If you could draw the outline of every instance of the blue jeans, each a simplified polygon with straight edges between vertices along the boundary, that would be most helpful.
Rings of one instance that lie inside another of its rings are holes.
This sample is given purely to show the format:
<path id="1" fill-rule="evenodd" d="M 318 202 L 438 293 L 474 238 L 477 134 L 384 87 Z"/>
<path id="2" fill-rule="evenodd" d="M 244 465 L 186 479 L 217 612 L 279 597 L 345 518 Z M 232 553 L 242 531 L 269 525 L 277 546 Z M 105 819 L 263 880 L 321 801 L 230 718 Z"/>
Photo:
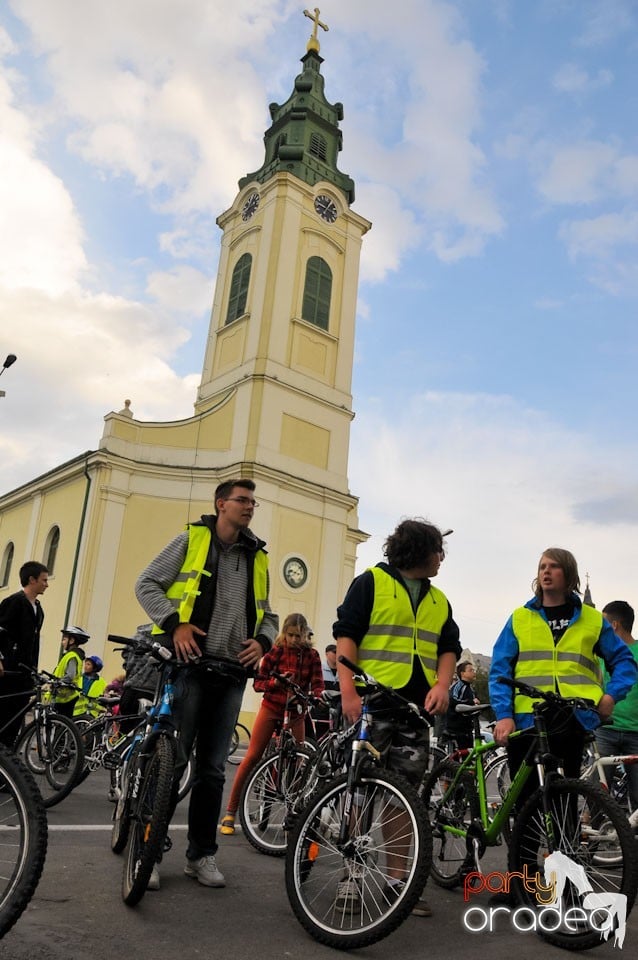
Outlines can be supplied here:
<path id="1" fill-rule="evenodd" d="M 216 835 L 225 780 L 225 766 L 232 736 L 241 706 L 245 683 L 233 684 L 227 680 L 221 680 L 196 667 L 179 670 L 175 684 L 173 710 L 173 718 L 179 733 L 174 783 L 174 799 L 176 803 L 177 789 L 196 738 L 197 742 L 195 774 L 189 802 L 187 859 L 194 860 L 217 852 Z"/>
<path id="2" fill-rule="evenodd" d="M 607 756 L 627 754 L 638 755 L 638 731 L 632 731 L 617 729 L 610 727 L 601 727 L 596 730 L 595 736 L 597 745 L 601 756 Z M 628 777 L 628 785 L 632 811 L 638 807 L 638 764 L 628 764 L 626 768 Z M 608 768 L 602 768 L 606 774 Z"/>

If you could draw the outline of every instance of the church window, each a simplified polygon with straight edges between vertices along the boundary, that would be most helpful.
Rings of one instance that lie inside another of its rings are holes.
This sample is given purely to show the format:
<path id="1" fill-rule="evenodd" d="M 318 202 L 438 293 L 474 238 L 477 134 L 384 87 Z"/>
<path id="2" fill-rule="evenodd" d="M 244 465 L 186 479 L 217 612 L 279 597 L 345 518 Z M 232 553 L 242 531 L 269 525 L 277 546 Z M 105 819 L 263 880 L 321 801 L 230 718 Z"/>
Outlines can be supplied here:
<path id="1" fill-rule="evenodd" d="M 302 318 L 307 321 L 323 329 L 327 330 L 329 326 L 329 320 L 332 280 L 332 271 L 326 262 L 320 257 L 314 256 L 309 258 L 307 264 L 302 309 Z"/>
<path id="2" fill-rule="evenodd" d="M 14 555 L 14 546 L 13 542 L 9 542 L 5 548 L 2 560 L 2 564 L 0 570 L 0 587 L 6 587 L 9 582 Z"/>
<path id="3" fill-rule="evenodd" d="M 43 563 L 47 568 L 50 575 L 54 574 L 55 565 L 60 539 L 60 531 L 58 526 L 54 525 L 49 532 L 46 540 Z"/>
<path id="4" fill-rule="evenodd" d="M 311 155 L 318 157 L 320 160 L 325 161 L 327 157 L 327 142 L 325 138 L 315 132 L 311 134 L 309 151 Z"/>
<path id="5" fill-rule="evenodd" d="M 226 322 L 227 325 L 244 314 L 246 310 L 247 297 L 252 263 L 252 256 L 246 252 L 238 260 L 233 271 Z"/>

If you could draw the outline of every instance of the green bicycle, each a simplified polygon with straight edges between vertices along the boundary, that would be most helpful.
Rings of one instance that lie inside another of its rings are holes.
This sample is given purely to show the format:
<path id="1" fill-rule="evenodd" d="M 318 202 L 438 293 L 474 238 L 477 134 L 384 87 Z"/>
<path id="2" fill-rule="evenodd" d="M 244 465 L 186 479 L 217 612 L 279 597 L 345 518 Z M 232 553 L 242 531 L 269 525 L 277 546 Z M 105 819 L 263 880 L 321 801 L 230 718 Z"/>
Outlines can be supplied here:
<path id="1" fill-rule="evenodd" d="M 550 929 L 540 923 L 534 926 L 541 937 L 554 945 L 570 949 L 587 949 L 601 943 L 601 927 L 583 907 L 587 893 L 609 899 L 624 894 L 627 915 L 634 904 L 638 883 L 635 837 L 621 808 L 598 785 L 562 776 L 560 761 L 549 753 L 546 718 L 549 709 L 592 709 L 592 703 L 578 698 L 566 699 L 519 682 L 503 680 L 534 700 L 534 737 L 524 761 L 503 797 L 496 803 L 491 802 L 486 779 L 486 762 L 497 749 L 497 744 L 481 742 L 478 717 L 485 705 L 467 706 L 462 711 L 474 716 L 474 748 L 437 763 L 425 782 L 422 796 L 429 809 L 433 835 L 432 878 L 441 886 L 449 889 L 463 883 L 466 892 L 485 885 L 480 863 L 486 849 L 501 844 L 511 822 L 513 826 L 508 852 L 508 872 L 543 878 L 546 860 L 553 854 L 561 854 L 572 867 L 572 877 L 559 883 L 561 922 Z M 534 918 L 542 906 L 534 884 L 513 883 L 512 890 L 520 906 L 532 909 Z M 541 784 L 512 821 L 514 806 L 534 768 Z"/>

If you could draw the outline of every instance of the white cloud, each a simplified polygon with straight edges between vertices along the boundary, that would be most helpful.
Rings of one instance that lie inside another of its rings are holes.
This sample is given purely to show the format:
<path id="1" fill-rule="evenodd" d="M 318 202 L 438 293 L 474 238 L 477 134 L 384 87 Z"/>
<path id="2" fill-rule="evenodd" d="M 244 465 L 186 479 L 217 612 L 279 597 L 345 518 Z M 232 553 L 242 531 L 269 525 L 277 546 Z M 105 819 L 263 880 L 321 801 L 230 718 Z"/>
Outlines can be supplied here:
<path id="1" fill-rule="evenodd" d="M 564 223 L 560 229 L 560 237 L 565 243 L 571 258 L 586 257 L 598 259 L 609 259 L 618 245 L 638 243 L 638 211 L 627 214 L 610 213 L 589 219 Z"/>
<path id="2" fill-rule="evenodd" d="M 182 313 L 189 315 L 200 315 L 210 309 L 213 292 L 213 283 L 210 277 L 192 267 L 185 265 L 178 265 L 169 271 L 161 272 L 153 272 L 148 276 L 147 292 L 156 301 L 163 311 Z"/>
<path id="3" fill-rule="evenodd" d="M 571 204 L 580 204 L 591 203 L 606 195 L 610 187 L 609 178 L 611 169 L 618 156 L 617 150 L 609 144 L 595 141 L 584 141 L 559 147 L 554 153 L 543 176 L 539 179 L 538 188 L 541 194 L 552 203 Z"/>
<path id="4" fill-rule="evenodd" d="M 554 88 L 562 92 L 573 94 L 585 93 L 608 86 L 613 82 L 613 73 L 609 70 L 600 68 L 595 74 L 591 75 L 582 67 L 573 63 L 565 63 L 555 73 L 552 81 Z"/>

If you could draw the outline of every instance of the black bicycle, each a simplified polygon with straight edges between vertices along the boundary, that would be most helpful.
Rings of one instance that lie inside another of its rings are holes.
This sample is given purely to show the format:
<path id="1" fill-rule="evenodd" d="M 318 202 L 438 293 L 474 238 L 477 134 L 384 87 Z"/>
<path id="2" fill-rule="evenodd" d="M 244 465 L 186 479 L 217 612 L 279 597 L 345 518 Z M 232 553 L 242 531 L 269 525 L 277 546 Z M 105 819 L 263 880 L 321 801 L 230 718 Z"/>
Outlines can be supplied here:
<path id="1" fill-rule="evenodd" d="M 374 720 L 370 706 L 372 699 L 383 700 L 383 719 L 400 721 L 408 714 L 418 723 L 429 724 L 419 707 L 409 703 L 391 689 L 380 684 L 344 657 L 338 657 L 364 686 L 360 730 L 352 745 L 351 757 L 347 772 L 332 779 L 313 793 L 298 815 L 289 839 L 286 860 L 286 890 L 292 908 L 301 925 L 319 942 L 342 950 L 371 945 L 390 934 L 411 912 L 423 891 L 431 865 L 432 838 L 426 810 L 413 787 L 395 773 L 383 767 L 381 755 L 368 738 Z"/>
<path id="2" fill-rule="evenodd" d="M 54 698 L 56 691 L 76 685 L 63 678 L 58 678 L 46 671 L 23 667 L 31 674 L 34 686 L 29 701 L 15 715 L 26 714 L 31 708 L 34 719 L 24 727 L 15 744 L 15 751 L 35 778 L 46 807 L 50 807 L 60 802 L 71 792 L 79 780 L 84 767 L 84 749 L 81 736 L 75 724 L 68 718 L 56 712 Z"/>

